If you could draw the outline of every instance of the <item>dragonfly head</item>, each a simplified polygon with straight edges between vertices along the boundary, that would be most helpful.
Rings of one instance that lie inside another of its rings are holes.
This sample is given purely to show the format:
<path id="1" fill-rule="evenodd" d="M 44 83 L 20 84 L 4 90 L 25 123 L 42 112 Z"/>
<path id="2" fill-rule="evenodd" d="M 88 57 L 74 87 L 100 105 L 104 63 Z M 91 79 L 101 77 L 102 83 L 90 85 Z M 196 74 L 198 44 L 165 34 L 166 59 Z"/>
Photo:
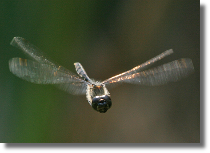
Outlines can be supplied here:
<path id="1" fill-rule="evenodd" d="M 92 105 L 93 109 L 101 113 L 105 113 L 111 106 L 112 105 L 111 98 L 107 95 L 103 95 L 101 96 L 97 96 L 92 99 Z"/>

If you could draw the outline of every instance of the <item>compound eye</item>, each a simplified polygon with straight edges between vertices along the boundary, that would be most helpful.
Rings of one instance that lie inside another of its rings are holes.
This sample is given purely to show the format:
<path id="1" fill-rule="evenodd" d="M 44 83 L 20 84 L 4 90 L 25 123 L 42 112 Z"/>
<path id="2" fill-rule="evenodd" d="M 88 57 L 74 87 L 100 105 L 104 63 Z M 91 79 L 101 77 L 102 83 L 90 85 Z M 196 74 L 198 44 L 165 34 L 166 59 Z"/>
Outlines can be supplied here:
<path id="1" fill-rule="evenodd" d="M 95 96 L 97 97 L 93 98 L 92 103 L 93 110 L 94 109 L 99 112 L 102 113 L 104 113 L 111 107 L 112 103 L 111 105 L 111 100 L 109 96 L 108 96 L 102 95 L 104 96 Z"/>

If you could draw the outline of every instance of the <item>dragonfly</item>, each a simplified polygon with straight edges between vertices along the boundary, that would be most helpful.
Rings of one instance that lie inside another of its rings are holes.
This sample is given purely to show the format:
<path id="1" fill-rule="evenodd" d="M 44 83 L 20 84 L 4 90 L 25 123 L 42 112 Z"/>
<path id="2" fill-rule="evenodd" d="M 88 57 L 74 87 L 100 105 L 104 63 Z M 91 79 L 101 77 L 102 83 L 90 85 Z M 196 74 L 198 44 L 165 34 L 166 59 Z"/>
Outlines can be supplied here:
<path id="1" fill-rule="evenodd" d="M 9 60 L 9 68 L 12 73 L 18 77 L 27 81 L 38 84 L 52 84 L 61 89 L 71 94 L 78 95 L 85 95 L 88 102 L 96 112 L 105 113 L 112 105 L 111 96 L 107 88 L 109 88 L 115 85 L 123 83 L 128 83 L 153 86 L 165 84 L 169 82 L 174 82 L 186 77 L 194 72 L 194 68 L 192 60 L 188 58 L 182 58 L 162 65 L 151 69 L 146 69 L 150 66 L 156 62 L 173 53 L 172 49 L 167 50 L 142 64 L 135 67 L 127 71 L 120 74 L 114 76 L 101 82 L 89 78 L 85 70 L 82 65 L 78 62 L 74 63 L 75 68 L 78 75 L 65 68 L 54 62 L 43 53 L 34 45 L 29 42 L 25 39 L 20 37 L 14 37 L 10 44 L 20 49 L 30 57 L 33 60 L 16 57 Z"/>

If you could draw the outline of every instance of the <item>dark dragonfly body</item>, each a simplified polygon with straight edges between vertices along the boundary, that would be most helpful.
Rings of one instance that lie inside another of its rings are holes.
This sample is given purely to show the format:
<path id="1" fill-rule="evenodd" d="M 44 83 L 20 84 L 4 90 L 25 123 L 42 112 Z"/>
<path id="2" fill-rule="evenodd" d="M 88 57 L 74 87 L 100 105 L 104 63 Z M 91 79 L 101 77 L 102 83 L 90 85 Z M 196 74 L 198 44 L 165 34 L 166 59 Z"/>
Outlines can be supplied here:
<path id="1" fill-rule="evenodd" d="M 125 83 L 131 83 L 143 85 L 151 85 L 149 86 L 161 85 L 172 81 L 176 81 L 189 75 L 194 72 L 194 68 L 191 59 L 184 58 L 167 63 L 152 69 L 144 70 L 149 66 L 167 56 L 173 53 L 172 49 L 168 50 L 138 66 L 135 67 L 125 72 L 110 78 L 101 82 L 90 79 L 84 69 L 80 63 L 74 63 L 78 76 L 65 68 L 57 64 L 48 58 L 35 46 L 23 38 L 19 37 L 14 37 L 10 44 L 21 49 L 25 53 L 29 55 L 33 60 L 29 60 L 20 58 L 13 58 L 9 60 L 9 68 L 12 73 L 21 78 L 30 82 L 38 84 L 54 84 L 59 88 L 63 90 L 72 94 L 80 95 L 86 94 L 86 97 L 89 103 L 93 108 L 95 110 L 101 113 L 105 113 L 112 105 L 110 94 L 106 87 L 110 87 L 114 84 Z"/>
<path id="2" fill-rule="evenodd" d="M 86 93 L 86 97 L 89 103 L 95 110 L 101 112 L 99 113 L 104 113 L 110 108 L 112 104 L 111 101 L 110 94 L 104 84 L 101 83 L 96 81 L 91 80 L 88 76 L 81 64 L 77 62 L 78 63 L 74 63 L 76 71 L 79 75 L 80 77 L 84 78 L 84 79 L 87 83 Z"/>

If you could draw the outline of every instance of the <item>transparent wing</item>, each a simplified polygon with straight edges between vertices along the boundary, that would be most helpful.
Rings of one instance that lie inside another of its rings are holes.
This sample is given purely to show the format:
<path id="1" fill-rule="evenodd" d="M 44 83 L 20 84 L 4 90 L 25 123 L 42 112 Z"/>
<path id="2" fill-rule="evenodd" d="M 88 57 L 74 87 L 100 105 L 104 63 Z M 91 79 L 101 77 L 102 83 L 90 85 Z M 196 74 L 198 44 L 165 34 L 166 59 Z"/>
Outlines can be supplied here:
<path id="1" fill-rule="evenodd" d="M 56 65 L 55 62 L 54 62 L 48 57 L 43 53 L 42 54 L 41 50 L 34 45 L 30 43 L 30 42 L 25 39 L 21 37 L 14 37 L 10 43 L 10 45 L 14 46 L 20 49 L 29 56 L 33 59 L 39 63 L 47 64 L 52 65 Z"/>
<path id="2" fill-rule="evenodd" d="M 9 60 L 9 68 L 12 73 L 18 77 L 30 82 L 38 84 L 53 84 L 57 85 L 61 90 L 64 86 L 63 90 L 73 94 L 85 94 L 84 90 L 86 90 L 87 89 L 82 89 L 85 87 L 86 83 L 85 81 L 81 79 L 76 75 L 68 70 L 60 66 L 45 64 L 40 63 L 30 60 L 19 58 L 13 58 Z M 66 88 L 63 84 L 68 84 L 68 88 Z"/>
<path id="3" fill-rule="evenodd" d="M 158 67 L 140 72 L 132 74 L 127 74 L 119 76 L 118 75 L 104 81 L 103 83 L 108 87 L 112 84 L 123 83 L 130 83 L 146 85 L 150 85 L 152 86 L 157 85 L 161 85 L 169 82 L 176 81 L 189 75 L 194 72 L 194 67 L 191 59 L 185 58 L 183 59 L 181 59 L 173 61 L 169 63 L 164 64 Z"/>
<path id="4" fill-rule="evenodd" d="M 102 82 L 103 83 L 107 84 L 105 83 L 112 81 L 110 80 L 115 80 L 115 77 L 116 79 L 124 76 L 128 76 L 128 75 L 136 73 L 142 71 L 142 70 L 148 68 L 146 67 L 150 66 L 155 63 L 155 62 L 160 60 L 169 55 L 173 53 L 173 51 L 174 50 L 171 49 L 167 50 L 164 52 L 151 59 L 142 64 L 135 67 L 130 70 L 127 71 L 112 77 Z"/>
<path id="5" fill-rule="evenodd" d="M 78 95 L 82 95 L 86 94 L 86 92 L 87 84 L 84 82 L 72 82 L 70 83 L 66 83 L 56 84 L 55 86 L 59 88 L 60 89 L 72 94 Z"/>
<path id="6" fill-rule="evenodd" d="M 76 75 L 67 69 L 61 66 L 60 66 L 51 60 L 34 45 L 29 42 L 23 38 L 19 37 L 14 37 L 10 44 L 20 49 L 25 53 L 35 60 L 35 61 L 28 60 L 20 58 L 14 58 L 9 61 L 9 68 L 12 73 L 21 78 L 30 82 L 36 83 L 39 84 L 53 84 L 57 86 L 59 88 L 68 92 L 72 94 L 85 94 L 86 86 L 86 82 Z"/>

